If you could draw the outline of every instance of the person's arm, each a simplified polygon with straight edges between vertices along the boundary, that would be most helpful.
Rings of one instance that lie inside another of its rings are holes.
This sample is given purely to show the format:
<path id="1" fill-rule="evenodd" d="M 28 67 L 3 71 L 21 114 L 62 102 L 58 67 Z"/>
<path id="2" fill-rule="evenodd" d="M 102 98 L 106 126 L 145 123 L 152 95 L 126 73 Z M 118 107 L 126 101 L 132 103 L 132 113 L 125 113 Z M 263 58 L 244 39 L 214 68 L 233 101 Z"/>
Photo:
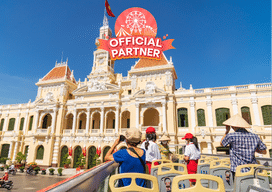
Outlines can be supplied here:
<path id="1" fill-rule="evenodd" d="M 226 126 L 226 130 L 225 134 L 222 138 L 220 142 L 220 145 L 225 147 L 229 144 L 224 142 L 223 141 L 228 133 L 229 133 L 230 129 L 230 126 Z"/>
<path id="2" fill-rule="evenodd" d="M 262 142 L 260 138 L 259 139 L 258 145 L 256 151 L 256 152 L 262 154 L 266 154 L 267 153 L 267 149 L 266 151 L 267 148 L 266 145 Z"/>
<path id="3" fill-rule="evenodd" d="M 189 150 L 190 146 L 188 145 L 185 147 L 184 158 L 185 161 L 189 161 L 190 157 L 190 148 Z"/>
<path id="4" fill-rule="evenodd" d="M 105 161 L 113 161 L 114 159 L 112 153 L 117 145 L 120 143 L 120 135 L 115 141 L 114 143 L 105 156 Z"/>

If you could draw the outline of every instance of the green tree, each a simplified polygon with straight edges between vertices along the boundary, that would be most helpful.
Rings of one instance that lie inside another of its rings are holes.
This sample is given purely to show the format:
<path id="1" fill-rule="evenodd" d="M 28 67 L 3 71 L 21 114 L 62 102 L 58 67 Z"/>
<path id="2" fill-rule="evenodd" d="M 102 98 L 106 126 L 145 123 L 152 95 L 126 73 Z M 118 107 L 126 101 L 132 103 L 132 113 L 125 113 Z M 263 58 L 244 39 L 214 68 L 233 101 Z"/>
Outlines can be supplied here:
<path id="1" fill-rule="evenodd" d="M 26 155 L 21 152 L 18 152 L 16 157 L 16 161 L 21 164 L 21 161 L 26 160 Z"/>
<path id="2" fill-rule="evenodd" d="M 76 163 L 76 165 L 80 166 L 84 166 L 86 164 L 86 160 L 83 154 L 80 154 L 80 155 Z"/>

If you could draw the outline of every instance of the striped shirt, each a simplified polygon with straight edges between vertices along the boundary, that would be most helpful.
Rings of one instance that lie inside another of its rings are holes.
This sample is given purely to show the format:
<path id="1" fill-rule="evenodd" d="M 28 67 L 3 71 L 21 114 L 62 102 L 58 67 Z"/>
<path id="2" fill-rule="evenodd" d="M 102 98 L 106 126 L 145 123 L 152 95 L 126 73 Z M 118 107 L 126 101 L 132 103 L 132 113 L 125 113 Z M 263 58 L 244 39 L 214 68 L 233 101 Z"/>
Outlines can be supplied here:
<path id="1" fill-rule="evenodd" d="M 227 134 L 223 140 L 222 139 L 222 144 L 225 148 L 228 145 L 230 145 L 230 155 L 231 167 L 231 171 L 236 172 L 236 167 L 240 165 L 249 164 L 256 164 L 257 162 L 255 158 L 255 152 L 257 149 L 262 150 L 266 150 L 266 146 L 265 145 L 258 136 L 258 135 L 248 132 L 247 130 L 242 128 L 243 129 L 238 129 L 236 132 Z M 249 170 L 247 169 L 242 169 L 241 172 L 246 172 Z"/>

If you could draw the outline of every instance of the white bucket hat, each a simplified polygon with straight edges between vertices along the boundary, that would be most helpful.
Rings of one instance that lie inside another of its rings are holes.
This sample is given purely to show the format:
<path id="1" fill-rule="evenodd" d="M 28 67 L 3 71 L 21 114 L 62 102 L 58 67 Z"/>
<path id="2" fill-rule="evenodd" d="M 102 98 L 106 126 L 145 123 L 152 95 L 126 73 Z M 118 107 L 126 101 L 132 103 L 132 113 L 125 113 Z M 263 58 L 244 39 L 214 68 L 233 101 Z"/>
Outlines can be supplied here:
<path id="1" fill-rule="evenodd" d="M 250 128 L 252 126 L 248 124 L 244 118 L 243 118 L 238 114 L 235 115 L 223 122 L 223 125 L 226 125 L 234 127 L 246 128 Z"/>

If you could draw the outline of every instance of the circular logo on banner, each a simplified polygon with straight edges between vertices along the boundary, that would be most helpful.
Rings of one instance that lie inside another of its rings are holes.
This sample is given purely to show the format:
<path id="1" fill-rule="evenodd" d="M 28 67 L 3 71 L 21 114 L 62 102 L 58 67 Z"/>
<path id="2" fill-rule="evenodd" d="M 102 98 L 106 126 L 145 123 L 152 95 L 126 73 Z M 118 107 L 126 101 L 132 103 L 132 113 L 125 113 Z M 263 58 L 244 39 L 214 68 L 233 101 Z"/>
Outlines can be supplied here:
<path id="1" fill-rule="evenodd" d="M 116 37 L 133 36 L 145 36 L 156 37 L 157 31 L 157 24 L 155 19 L 152 14 L 148 11 L 142 8 L 129 8 L 121 13 L 118 17 L 115 24 L 115 31 Z"/>

